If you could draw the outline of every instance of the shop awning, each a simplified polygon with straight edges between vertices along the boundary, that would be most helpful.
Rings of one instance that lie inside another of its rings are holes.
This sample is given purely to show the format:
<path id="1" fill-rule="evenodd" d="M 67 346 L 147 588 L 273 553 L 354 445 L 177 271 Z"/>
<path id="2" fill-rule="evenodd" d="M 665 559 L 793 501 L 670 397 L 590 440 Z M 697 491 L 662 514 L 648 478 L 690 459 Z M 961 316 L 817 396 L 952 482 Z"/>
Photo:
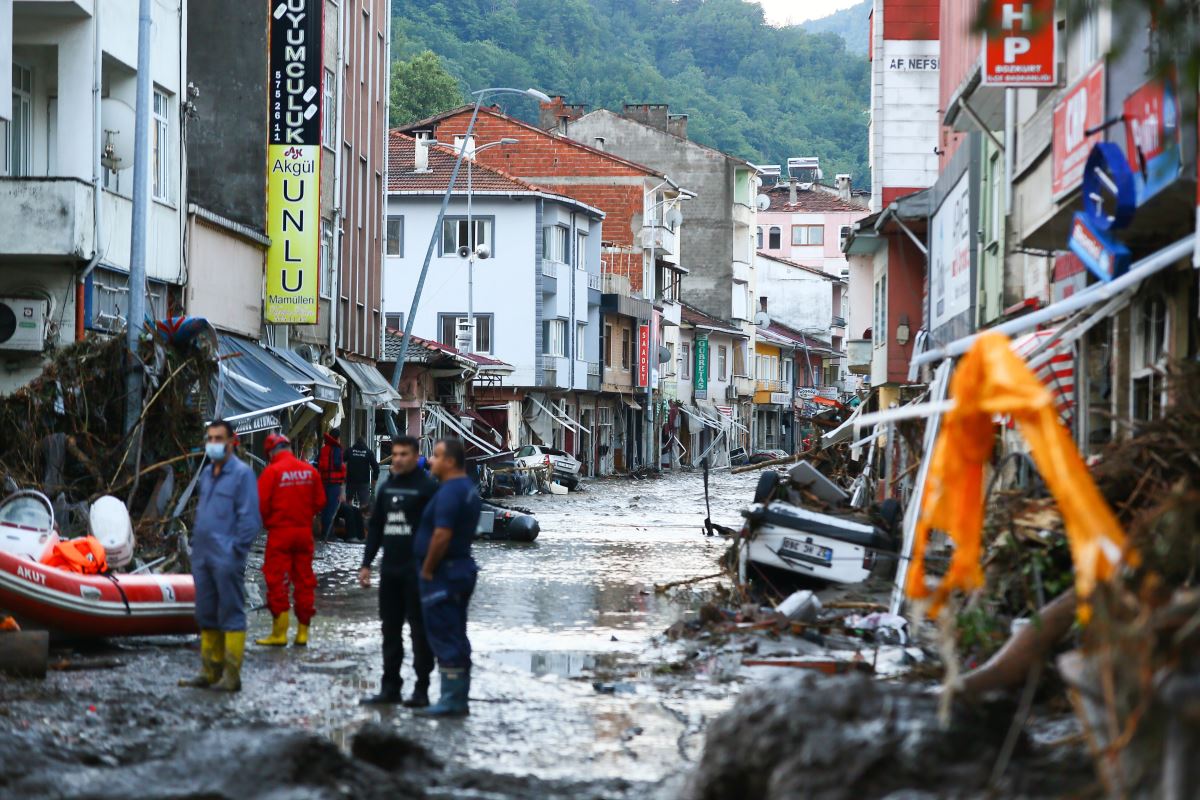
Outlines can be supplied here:
<path id="1" fill-rule="evenodd" d="M 218 335 L 219 369 L 211 387 L 215 399 L 214 418 L 222 418 L 234 424 L 239 434 L 277 428 L 282 425 L 281 412 L 309 402 L 309 398 L 298 391 L 280 373 L 279 360 L 262 346 L 249 340 L 229 335 Z"/>
<path id="2" fill-rule="evenodd" d="M 724 430 L 723 426 L 711 419 L 696 407 L 693 411 L 683 404 L 678 407 L 690 418 L 698 423 L 703 427 L 707 427 L 714 430 L 719 431 Z"/>
<path id="3" fill-rule="evenodd" d="M 425 403 L 424 410 L 458 435 L 491 456 L 503 452 L 495 446 L 479 437 L 467 428 L 457 419 L 439 404 L 435 403 Z"/>
<path id="4" fill-rule="evenodd" d="M 540 402 L 534 395 L 531 394 L 527 397 L 553 419 L 557 423 L 562 427 L 576 431 L 585 434 L 590 435 L 591 431 L 576 421 L 569 417 L 566 413 L 559 409 L 552 403 L 550 407 Z"/>
<path id="5" fill-rule="evenodd" d="M 342 389 L 314 365 L 292 350 L 284 347 L 270 346 L 266 349 L 288 365 L 294 373 L 294 377 L 288 379 L 289 384 L 310 389 L 314 400 L 330 403 L 337 403 L 341 400 Z"/>
<path id="6" fill-rule="evenodd" d="M 629 399 L 622 395 L 621 399 L 628 408 L 635 410 L 642 410 L 642 406 L 634 400 Z"/>
<path id="7" fill-rule="evenodd" d="M 384 407 L 395 411 L 398 406 L 392 405 L 402 399 L 400 395 L 373 365 L 350 361 L 337 357 L 336 362 L 339 367 L 356 386 L 367 405 L 375 407 Z"/>

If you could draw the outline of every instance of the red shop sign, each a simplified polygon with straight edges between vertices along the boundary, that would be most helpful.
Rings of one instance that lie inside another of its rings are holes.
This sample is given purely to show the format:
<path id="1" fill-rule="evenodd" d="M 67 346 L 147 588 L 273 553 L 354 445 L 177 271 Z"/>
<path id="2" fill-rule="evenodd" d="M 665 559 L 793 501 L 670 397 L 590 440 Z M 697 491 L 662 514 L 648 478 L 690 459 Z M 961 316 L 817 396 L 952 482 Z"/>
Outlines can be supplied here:
<path id="1" fill-rule="evenodd" d="M 1055 57 L 1056 26 L 1054 18 L 1055 0 L 999 0 L 991 5 L 984 47 L 984 62 L 983 81 L 984 85 L 1000 85 L 1018 87 L 1046 87 L 1057 85 L 1057 61 Z"/>
<path id="2" fill-rule="evenodd" d="M 1102 130 L 1088 136 L 1087 131 L 1099 127 L 1104 121 L 1105 64 L 1101 61 L 1063 95 L 1053 110 L 1053 152 L 1052 193 L 1056 198 L 1078 186 L 1082 178 L 1085 165 L 1093 144 L 1102 139 Z"/>
<path id="3" fill-rule="evenodd" d="M 649 325 L 639 325 L 638 330 L 638 387 L 646 387 L 649 383 L 649 366 L 650 358 Z"/>

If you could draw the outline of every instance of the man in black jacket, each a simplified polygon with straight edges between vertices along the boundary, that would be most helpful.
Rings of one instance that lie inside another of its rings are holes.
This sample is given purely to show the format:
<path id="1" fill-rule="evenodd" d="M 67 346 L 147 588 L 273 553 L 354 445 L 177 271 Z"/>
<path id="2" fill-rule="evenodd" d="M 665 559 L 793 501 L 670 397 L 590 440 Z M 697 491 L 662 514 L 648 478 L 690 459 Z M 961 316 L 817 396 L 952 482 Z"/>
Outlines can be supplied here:
<path id="1" fill-rule="evenodd" d="M 379 464 L 374 453 L 367 445 L 364 438 L 360 436 L 345 457 L 346 466 L 347 501 L 365 510 L 370 502 L 370 492 L 379 475 Z"/>
<path id="2" fill-rule="evenodd" d="M 417 708 L 429 706 L 428 689 L 435 658 L 426 638 L 418 586 L 419 565 L 413 557 L 413 537 L 426 505 L 438 489 L 438 483 L 426 471 L 418 468 L 419 447 L 416 439 L 404 436 L 393 439 L 391 467 L 387 480 L 380 487 L 369 523 L 369 530 L 359 575 L 360 586 L 369 589 L 372 563 L 381 546 L 383 550 L 379 596 L 383 643 L 383 674 L 380 693 L 362 700 L 365 705 L 401 703 L 402 680 L 400 672 L 404 654 L 403 625 L 408 621 L 413 652 L 413 668 L 418 678 L 413 693 L 403 705 Z"/>

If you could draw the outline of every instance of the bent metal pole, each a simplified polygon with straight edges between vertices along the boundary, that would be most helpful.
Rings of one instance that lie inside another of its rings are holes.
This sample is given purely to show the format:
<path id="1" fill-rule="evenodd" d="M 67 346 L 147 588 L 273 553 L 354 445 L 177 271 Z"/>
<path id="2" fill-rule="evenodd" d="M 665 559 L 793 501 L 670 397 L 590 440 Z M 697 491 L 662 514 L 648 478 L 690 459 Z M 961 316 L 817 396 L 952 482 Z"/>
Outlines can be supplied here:
<path id="1" fill-rule="evenodd" d="M 145 318 L 146 261 L 147 257 L 147 225 L 149 210 L 151 176 L 149 166 L 151 103 L 151 0 L 140 0 L 137 59 L 134 177 L 132 208 L 129 296 L 126 323 L 126 338 L 129 362 L 129 368 L 126 376 L 125 431 L 130 433 L 141 416 L 142 396 L 142 369 L 138 355 L 140 334 Z"/>

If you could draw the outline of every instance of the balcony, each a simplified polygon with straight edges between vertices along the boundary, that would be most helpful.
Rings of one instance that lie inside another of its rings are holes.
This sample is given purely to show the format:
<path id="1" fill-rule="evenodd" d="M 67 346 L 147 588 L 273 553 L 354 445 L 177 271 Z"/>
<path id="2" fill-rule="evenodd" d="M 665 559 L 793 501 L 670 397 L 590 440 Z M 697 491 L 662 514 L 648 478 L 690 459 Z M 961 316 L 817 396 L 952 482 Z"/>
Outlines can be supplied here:
<path id="1" fill-rule="evenodd" d="M 847 349 L 848 369 L 852 374 L 861 375 L 870 375 L 872 358 L 872 339 L 857 339 L 847 341 Z"/>
<path id="2" fill-rule="evenodd" d="M 631 296 L 631 284 L 630 279 L 626 276 L 615 273 L 605 273 L 601 275 L 601 290 L 603 294 L 611 294 Z"/>
<path id="3" fill-rule="evenodd" d="M 735 258 L 732 262 L 733 272 L 733 280 L 745 283 L 749 283 L 753 275 L 753 269 L 749 263 Z"/>
<path id="4" fill-rule="evenodd" d="M 838 316 L 834 316 L 831 320 L 831 327 L 836 328 L 840 328 L 844 329 L 847 325 L 845 318 Z"/>
<path id="5" fill-rule="evenodd" d="M 569 360 L 565 357 L 548 354 L 544 354 L 540 357 L 544 377 L 541 385 L 549 387 L 561 387 L 571 376 Z"/>
<path id="6" fill-rule="evenodd" d="M 598 273 L 587 273 L 587 285 L 589 290 L 603 291 L 605 276 Z"/>
<path id="7" fill-rule="evenodd" d="M 557 294 L 560 269 L 565 266 L 553 261 L 543 259 L 541 263 L 541 288 L 544 293 L 551 294 Z"/>
<path id="8" fill-rule="evenodd" d="M 756 391 L 763 392 L 779 392 L 783 391 L 784 382 L 780 380 L 766 379 L 758 379 L 756 382 Z"/>
<path id="9" fill-rule="evenodd" d="M 642 229 L 642 240 L 644 249 L 652 249 L 658 253 L 666 255 L 678 255 L 678 233 L 666 226 L 661 221 L 657 221 Z"/>
<path id="10" fill-rule="evenodd" d="M 732 215 L 735 225 L 747 227 L 753 227 L 756 223 L 756 209 L 751 206 L 735 203 L 732 208 Z"/>
<path id="11" fill-rule="evenodd" d="M 94 249 L 92 194 L 93 188 L 85 182 L 70 178 L 0 178 L 0 208 L 9 209 L 9 219 L 20 223 L 0 225 L 0 254 L 7 256 L 72 258 L 81 260 L 90 257 Z"/>

